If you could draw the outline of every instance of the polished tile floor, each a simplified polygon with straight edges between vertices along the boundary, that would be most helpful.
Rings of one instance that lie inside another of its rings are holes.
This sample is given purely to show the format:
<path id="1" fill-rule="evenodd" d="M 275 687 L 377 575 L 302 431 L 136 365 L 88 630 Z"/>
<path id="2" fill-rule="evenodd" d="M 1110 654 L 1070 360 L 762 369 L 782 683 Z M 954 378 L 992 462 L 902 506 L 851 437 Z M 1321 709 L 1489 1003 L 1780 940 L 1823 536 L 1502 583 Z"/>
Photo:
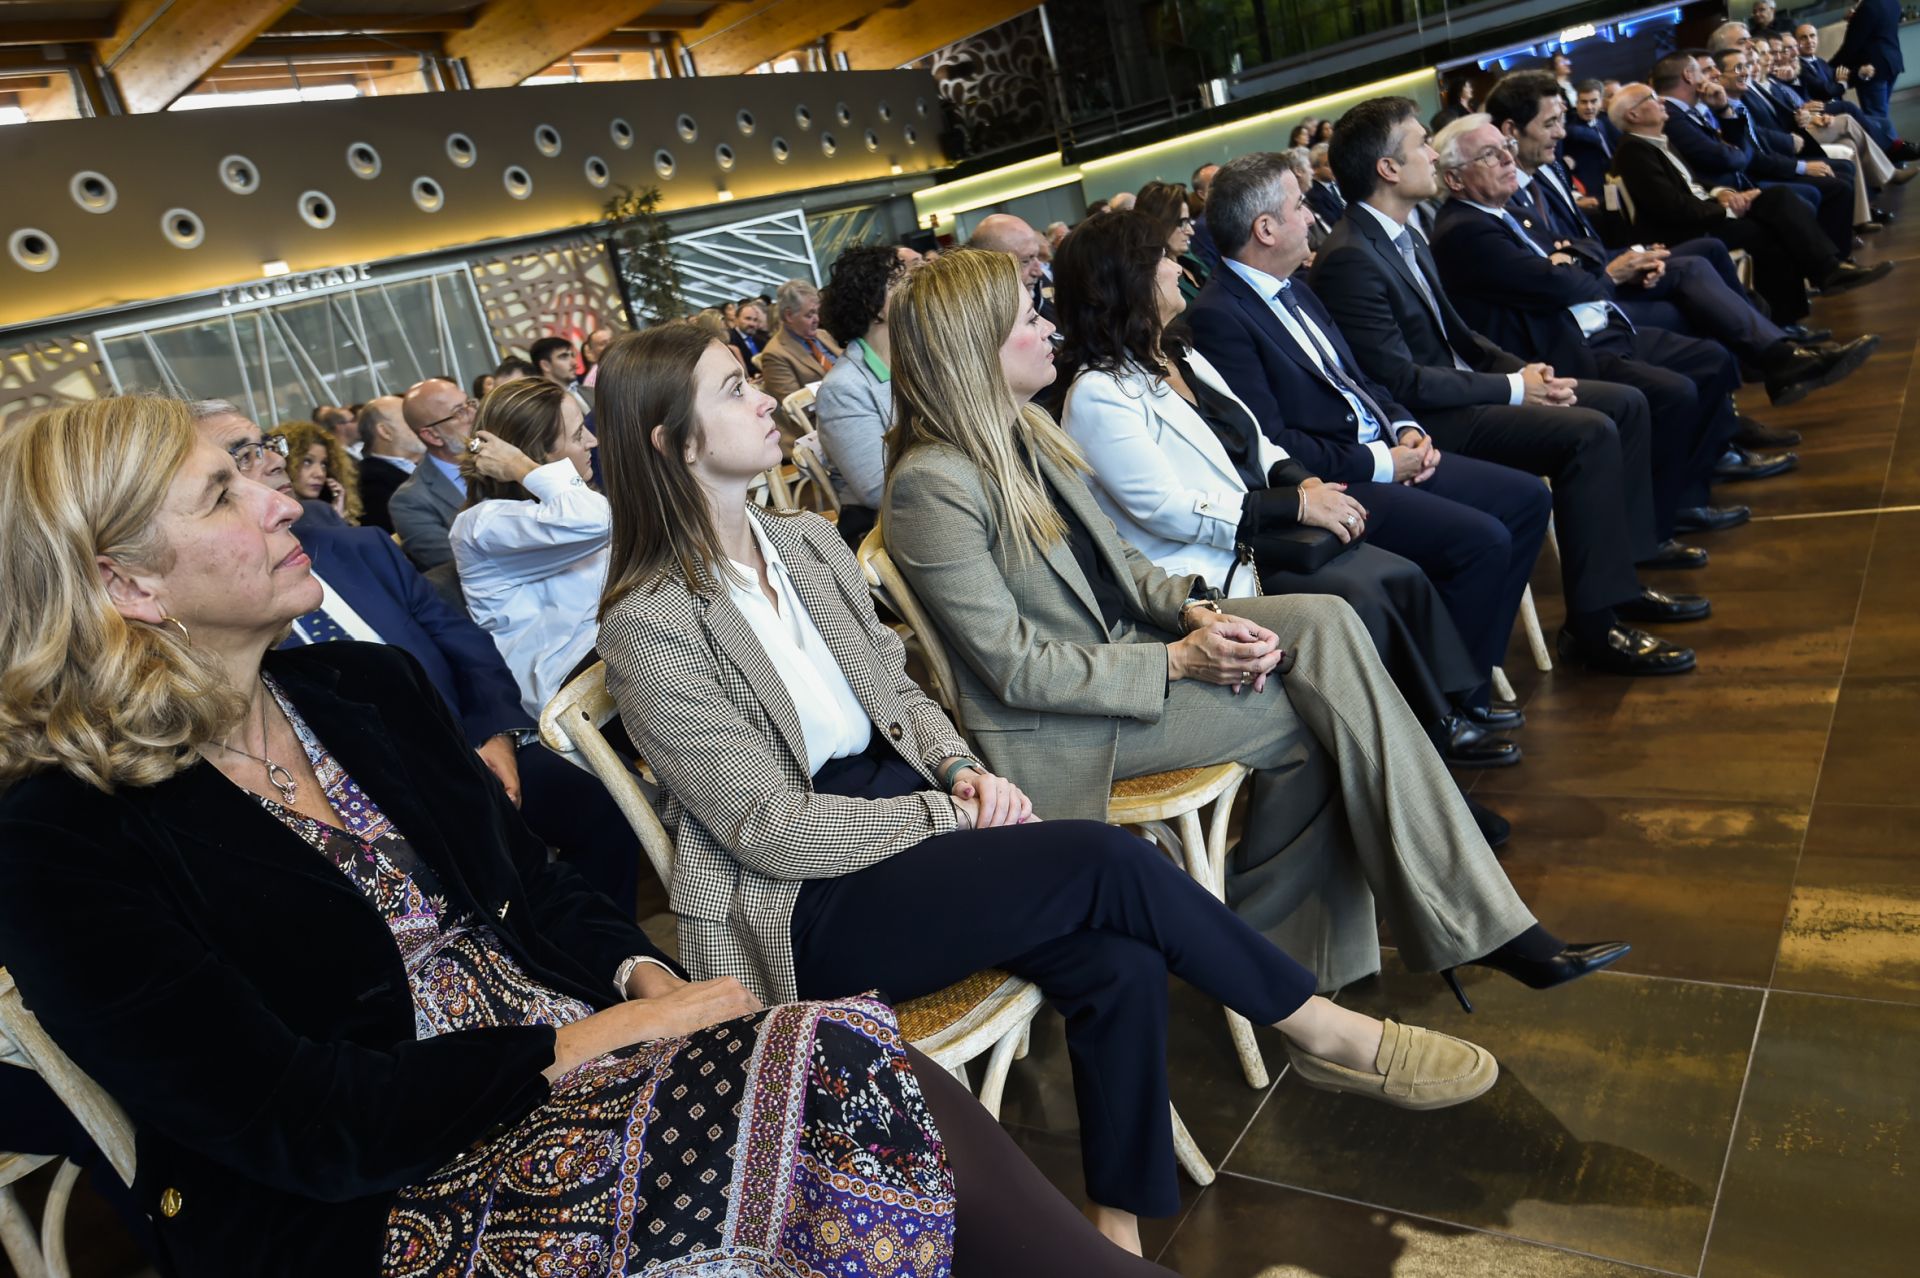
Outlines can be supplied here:
<path id="1" fill-rule="evenodd" d="M 1799 473 L 1719 492 L 1756 510 L 1752 526 L 1696 539 L 1714 554 L 1707 571 L 1656 575 L 1653 584 L 1710 594 L 1714 617 L 1668 633 L 1698 646 L 1700 671 L 1674 680 L 1627 681 L 1560 669 L 1542 675 L 1517 643 L 1507 667 L 1526 705 L 1521 767 L 1460 778 L 1516 826 L 1502 859 L 1518 888 L 1550 927 L 1573 938 L 1630 938 L 1637 948 L 1617 969 L 1560 990 L 1536 994 L 1492 973 L 1469 982 L 1477 1014 L 1464 1015 L 1435 977 L 1408 974 L 1387 949 L 1384 975 L 1342 992 L 1345 1003 L 1477 1039 L 1501 1059 L 1501 1082 L 1480 1102 L 1417 1115 L 1309 1090 L 1285 1075 L 1276 1037 L 1265 1037 L 1276 1082 L 1258 1093 L 1242 1081 L 1217 1013 L 1192 991 L 1175 988 L 1173 1097 L 1220 1176 L 1205 1190 L 1187 1184 L 1182 1214 L 1148 1228 L 1149 1250 L 1171 1269 L 1198 1278 L 1434 1278 L 1458 1275 L 1707 1275 L 1711 1278 L 1862 1278 L 1920 1273 L 1920 726 L 1920 203 L 1861 254 L 1900 263 L 1889 281 L 1817 305 L 1816 321 L 1841 333 L 1881 332 L 1882 351 L 1849 382 L 1779 411 L 1750 389 L 1741 402 L 1756 418 L 1804 432 Z M 1065 1191 L 1080 1192 L 1071 1095 L 1058 1026 L 1049 1026 L 1009 1084 L 1005 1119 Z M 1552 562 L 1534 583 L 1549 634 L 1562 613 Z"/>
<path id="2" fill-rule="evenodd" d="M 1920 1273 L 1920 568 L 1920 201 L 1912 213 L 1871 241 L 1862 259 L 1900 262 L 1891 280 L 1817 305 L 1816 320 L 1844 334 L 1883 333 L 1881 353 L 1848 383 L 1778 412 L 1750 391 L 1742 399 L 1756 417 L 1806 434 L 1796 475 L 1722 491 L 1756 509 L 1752 526 L 1699 540 L 1714 554 L 1710 569 L 1656 582 L 1712 595 L 1713 619 L 1671 632 L 1699 647 L 1700 671 L 1684 678 L 1633 682 L 1562 670 L 1539 674 L 1517 644 L 1507 666 L 1527 706 L 1523 766 L 1461 779 L 1515 823 L 1502 859 L 1518 888 L 1548 925 L 1570 938 L 1630 938 L 1636 951 L 1616 969 L 1554 992 L 1534 993 L 1493 974 L 1469 980 L 1477 1014 L 1465 1016 L 1435 978 L 1407 974 L 1388 949 L 1384 975 L 1341 993 L 1353 1005 L 1477 1039 L 1501 1059 L 1502 1081 L 1478 1103 L 1423 1116 L 1308 1090 L 1286 1075 L 1278 1035 L 1259 1031 L 1276 1081 L 1259 1092 L 1243 1082 L 1216 1009 L 1182 986 L 1173 991 L 1172 1088 L 1177 1106 L 1220 1176 L 1204 1191 L 1186 1183 L 1181 1214 L 1147 1225 L 1149 1252 L 1189 1278 L 1620 1278 L 1649 1272 L 1717 1278 L 1863 1278 Z M 1017 1139 L 1068 1195 L 1081 1196 L 1076 1121 L 1059 1021 L 1042 1017 L 1031 1054 L 1011 1075 L 1004 1116 Z M 139 1264 L 101 1203 L 85 1200 L 74 1233 L 81 1275 L 126 1275 Z M 1559 622 L 1559 590 L 1550 564 L 1535 583 L 1548 632 Z"/>

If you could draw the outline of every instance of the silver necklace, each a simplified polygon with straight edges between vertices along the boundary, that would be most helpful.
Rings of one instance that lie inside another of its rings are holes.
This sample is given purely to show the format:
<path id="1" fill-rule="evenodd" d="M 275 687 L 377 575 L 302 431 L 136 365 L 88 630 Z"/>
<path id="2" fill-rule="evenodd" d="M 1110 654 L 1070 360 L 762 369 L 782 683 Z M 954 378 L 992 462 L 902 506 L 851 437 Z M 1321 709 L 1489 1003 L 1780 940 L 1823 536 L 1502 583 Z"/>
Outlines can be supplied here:
<path id="1" fill-rule="evenodd" d="M 295 804 L 298 791 L 297 784 L 292 774 L 287 768 L 268 757 L 240 749 L 224 742 L 216 743 L 223 749 L 255 761 L 265 766 L 269 783 L 282 797 L 283 802 L 290 807 Z M 263 743 L 267 738 L 265 701 L 261 705 L 261 722 Z"/>

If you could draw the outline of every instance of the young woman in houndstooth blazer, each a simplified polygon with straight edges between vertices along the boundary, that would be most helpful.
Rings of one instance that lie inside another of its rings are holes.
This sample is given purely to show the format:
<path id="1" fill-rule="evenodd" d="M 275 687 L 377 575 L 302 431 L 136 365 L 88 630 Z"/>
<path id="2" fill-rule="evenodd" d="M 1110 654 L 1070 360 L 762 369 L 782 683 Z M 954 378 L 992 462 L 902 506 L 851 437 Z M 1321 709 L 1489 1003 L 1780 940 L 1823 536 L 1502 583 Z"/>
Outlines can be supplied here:
<path id="1" fill-rule="evenodd" d="M 1002 967 L 1035 981 L 1067 1018 L 1092 1218 L 1110 1237 L 1138 1253 L 1137 1214 L 1170 1214 L 1177 1206 L 1166 1081 L 1166 975 L 1175 973 L 1253 1020 L 1279 1026 L 1303 1078 L 1411 1108 L 1435 1108 L 1480 1095 L 1498 1074 L 1491 1056 L 1470 1043 L 1352 1013 L 1314 995 L 1313 977 L 1140 839 L 1098 821 L 1039 822 L 1022 790 L 978 764 L 942 711 L 906 676 L 901 640 L 877 619 L 859 566 L 830 523 L 810 514 L 770 513 L 748 504 L 748 484 L 781 457 L 773 400 L 748 386 L 725 348 L 683 325 L 618 338 L 603 361 L 599 401 L 603 462 L 614 507 L 612 554 L 599 643 L 627 732 L 661 779 L 677 851 L 672 896 L 685 963 L 696 976 L 734 976 L 770 1001 L 877 990 L 894 1002 L 928 994 L 983 968 Z"/>

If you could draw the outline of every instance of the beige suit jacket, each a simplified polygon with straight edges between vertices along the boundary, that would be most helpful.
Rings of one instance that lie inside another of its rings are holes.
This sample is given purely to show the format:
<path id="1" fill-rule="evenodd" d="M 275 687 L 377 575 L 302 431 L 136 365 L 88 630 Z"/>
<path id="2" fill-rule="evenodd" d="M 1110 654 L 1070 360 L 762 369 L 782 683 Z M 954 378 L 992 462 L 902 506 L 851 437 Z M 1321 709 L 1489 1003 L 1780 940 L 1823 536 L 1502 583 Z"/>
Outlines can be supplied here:
<path id="1" fill-rule="evenodd" d="M 991 769 L 1016 781 L 1046 818 L 1106 819 L 1120 718 L 1157 724 L 1167 705 L 1167 656 L 1162 642 L 1113 642 L 1084 576 L 1066 543 L 1027 554 L 1009 534 L 982 475 L 964 455 L 945 445 L 921 446 L 901 459 L 890 478 L 884 508 L 885 541 L 891 555 L 954 653 L 961 720 Z M 1168 575 L 1119 537 L 1078 473 L 1065 473 L 1042 458 L 1042 472 L 1091 532 L 1127 596 L 1128 619 L 1138 627 L 1175 636 L 1195 578 Z"/>
<path id="2" fill-rule="evenodd" d="M 669 899 L 678 918 L 682 960 L 697 979 L 732 975 L 769 1003 L 797 998 L 790 934 L 791 916 L 803 881 L 855 872 L 960 825 L 957 807 L 933 782 L 935 764 L 970 752 L 942 710 L 904 674 L 904 648 L 896 633 L 877 619 L 861 569 L 833 525 L 812 514 L 778 515 L 753 508 L 804 603 L 881 738 L 929 781 L 926 790 L 892 800 L 859 800 L 813 792 L 803 731 L 785 686 L 723 584 L 709 575 L 691 586 L 676 574 L 625 596 L 602 622 L 598 644 L 628 735 L 659 777 L 664 793 L 663 822 L 674 831 L 676 857 Z"/>
<path id="3" fill-rule="evenodd" d="M 761 355 L 762 389 L 782 403 L 788 395 L 806 385 L 821 381 L 828 372 L 806 346 L 781 325 L 777 328 Z M 794 441 L 812 429 L 812 423 L 791 421 L 782 409 L 778 414 L 783 440 L 789 452 Z M 824 329 L 816 331 L 815 340 L 837 359 L 843 355 L 842 347 Z"/>

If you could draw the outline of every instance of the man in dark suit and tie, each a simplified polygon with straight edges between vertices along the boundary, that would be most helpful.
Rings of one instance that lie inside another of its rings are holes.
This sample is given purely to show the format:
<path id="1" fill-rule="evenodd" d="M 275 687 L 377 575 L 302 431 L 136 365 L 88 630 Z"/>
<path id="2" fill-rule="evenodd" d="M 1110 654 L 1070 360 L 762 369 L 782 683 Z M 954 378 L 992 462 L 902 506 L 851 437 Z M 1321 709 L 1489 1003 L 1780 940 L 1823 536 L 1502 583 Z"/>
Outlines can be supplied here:
<path id="1" fill-rule="evenodd" d="M 1708 616 L 1708 602 L 1696 596 L 1672 596 L 1643 587 L 1634 573 L 1635 560 L 1680 567 L 1704 559 L 1704 553 L 1673 543 L 1657 546 L 1650 492 L 1648 405 L 1639 390 L 1608 382 L 1557 377 L 1549 365 L 1525 363 L 1474 332 L 1448 301 L 1423 239 L 1407 225 L 1413 208 L 1438 190 L 1434 155 L 1412 100 L 1393 96 L 1360 103 L 1341 118 L 1332 143 L 1335 170 L 1354 203 L 1316 258 L 1311 280 L 1354 349 L 1362 369 L 1409 409 L 1452 457 L 1470 456 L 1539 474 L 1551 480 L 1569 621 L 1567 645 L 1602 656 L 1607 668 L 1638 673 L 1638 644 L 1627 639 L 1620 621 L 1677 622 Z M 1556 105 L 1562 102 L 1548 72 L 1540 74 Z"/>
<path id="2" fill-rule="evenodd" d="M 1318 143 L 1308 150 L 1313 179 L 1306 195 L 1309 206 L 1320 220 L 1330 229 L 1339 222 L 1346 212 L 1347 202 L 1331 168 L 1328 143 Z"/>
<path id="3" fill-rule="evenodd" d="M 1518 72 L 1501 79 L 1487 99 L 1489 120 L 1516 143 L 1521 185 L 1509 205 L 1534 240 L 1550 253 L 1564 252 L 1592 276 L 1632 322 L 1715 339 L 1763 376 L 1772 403 L 1789 404 L 1854 372 L 1878 346 L 1878 339 L 1870 336 L 1842 346 L 1804 347 L 1754 308 L 1743 293 L 1730 287 L 1703 257 L 1632 249 L 1619 254 L 1603 247 L 1552 159 L 1562 128 L 1563 108 L 1551 79 L 1541 72 Z M 1750 447 L 1777 447 L 1799 440 L 1743 421 L 1743 432 L 1762 432 L 1739 440 Z"/>
<path id="4" fill-rule="evenodd" d="M 1534 476 L 1468 457 L 1442 456 L 1412 414 L 1365 374 L 1330 316 L 1308 286 L 1292 277 L 1306 259 L 1313 216 L 1302 189 L 1311 176 L 1297 173 L 1288 155 L 1257 152 L 1231 160 L 1214 178 L 1209 205 L 1210 223 L 1224 259 L 1188 312 L 1195 343 L 1272 439 L 1323 481 L 1343 483 L 1368 512 L 1368 539 L 1421 565 L 1433 581 L 1476 663 L 1484 672 L 1503 663 L 1514 620 L 1545 530 L 1551 502 Z"/>
<path id="5" fill-rule="evenodd" d="M 1604 89 L 1601 80 L 1586 80 L 1577 85 L 1575 113 L 1566 120 L 1563 156 L 1587 197 L 1598 200 L 1603 196 L 1605 176 L 1612 163 L 1613 149 L 1617 142 L 1602 110 Z"/>
<path id="6" fill-rule="evenodd" d="M 402 399 L 398 396 L 382 396 L 366 402 L 358 416 L 358 428 L 364 449 L 359 468 L 359 488 L 363 510 L 362 525 L 378 527 L 390 533 L 393 529 L 389 506 L 392 495 L 414 471 L 424 453 L 424 445 L 404 421 Z"/>
<path id="7" fill-rule="evenodd" d="M 604 787 L 589 773 L 570 764 L 541 744 L 521 705 L 518 685 L 490 637 L 464 614 L 446 605 L 385 533 L 373 528 L 304 528 L 299 537 L 324 592 L 321 607 L 297 619 L 284 646 L 347 640 L 385 643 L 404 649 L 415 659 L 453 713 L 473 749 L 498 780 L 536 834 L 563 853 L 597 888 L 628 909 L 637 893 L 640 848 Z M 272 486 L 285 479 L 284 461 L 263 448 L 259 428 L 242 417 L 224 413 L 198 419 L 200 435 L 230 454 L 242 476 Z"/>
<path id="8" fill-rule="evenodd" d="M 1902 12 L 1899 0 L 1858 0 L 1848 15 L 1844 39 L 1833 60 L 1834 67 L 1846 69 L 1861 107 L 1868 115 L 1890 116 L 1890 99 L 1895 81 L 1905 69 L 1899 34 Z"/>
<path id="9" fill-rule="evenodd" d="M 1520 182 L 1513 143 L 1481 115 L 1461 119 L 1434 139 L 1449 200 L 1439 216 L 1433 250 L 1445 290 L 1470 324 L 1509 351 L 1551 363 L 1562 375 L 1600 378 L 1635 386 L 1647 396 L 1654 422 L 1652 464 L 1656 529 L 1664 539 L 1675 530 L 1678 510 L 1709 508 L 1709 486 L 1737 428 L 1730 397 L 1740 378 L 1735 360 L 1719 345 L 1628 322 L 1600 282 L 1564 253 L 1551 253 L 1532 238 L 1508 205 Z M 1743 478 L 1778 472 L 1796 464 L 1787 457 L 1754 459 Z"/>

